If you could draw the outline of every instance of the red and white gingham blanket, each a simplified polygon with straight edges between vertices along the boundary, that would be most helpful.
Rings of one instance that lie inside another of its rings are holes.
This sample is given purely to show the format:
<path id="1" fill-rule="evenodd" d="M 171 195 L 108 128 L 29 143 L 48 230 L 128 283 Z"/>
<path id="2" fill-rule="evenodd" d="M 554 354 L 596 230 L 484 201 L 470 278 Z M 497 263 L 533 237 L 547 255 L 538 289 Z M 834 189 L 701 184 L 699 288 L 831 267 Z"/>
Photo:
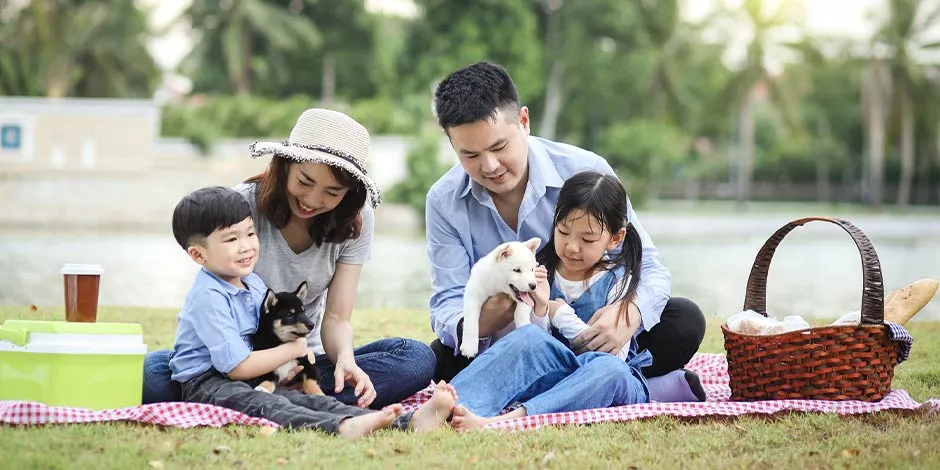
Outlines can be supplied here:
<path id="1" fill-rule="evenodd" d="M 626 421 L 662 415 L 687 417 L 724 416 L 752 414 L 771 414 L 783 411 L 819 412 L 845 414 L 861 414 L 887 410 L 912 410 L 924 407 L 940 412 L 940 399 L 931 399 L 922 404 L 915 401 L 904 390 L 894 390 L 881 401 L 874 403 L 852 401 L 784 400 L 745 402 L 729 402 L 730 392 L 725 356 L 721 354 L 697 354 L 686 367 L 699 374 L 708 397 L 705 403 L 652 403 L 570 412 L 535 415 L 491 424 L 487 428 L 515 430 L 535 429 L 546 425 L 583 424 Z M 190 403 L 165 403 L 118 409 L 97 411 L 63 407 L 51 407 L 38 403 L 18 401 L 0 401 L 0 424 L 29 425 L 129 421 L 184 428 L 204 426 L 219 427 L 231 424 L 268 426 L 277 427 L 272 422 L 216 406 Z M 416 408 L 431 396 L 433 385 L 402 402 L 407 410 Z"/>

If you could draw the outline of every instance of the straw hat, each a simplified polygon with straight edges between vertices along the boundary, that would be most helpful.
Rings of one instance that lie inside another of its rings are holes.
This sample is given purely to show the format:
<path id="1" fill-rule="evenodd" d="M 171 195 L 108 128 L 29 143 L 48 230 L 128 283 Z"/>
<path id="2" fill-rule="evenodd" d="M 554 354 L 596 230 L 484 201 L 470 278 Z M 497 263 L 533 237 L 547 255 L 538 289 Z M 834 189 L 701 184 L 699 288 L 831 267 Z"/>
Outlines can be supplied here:
<path id="1" fill-rule="evenodd" d="M 303 112 L 292 129 L 288 140 L 281 142 L 254 142 L 250 144 L 250 155 L 255 158 L 267 155 L 274 155 L 291 159 L 300 163 L 323 163 L 345 170 L 363 183 L 369 193 L 373 208 L 381 204 L 381 194 L 372 179 L 367 176 L 366 165 L 370 148 L 370 136 L 366 128 L 350 117 L 340 112 L 314 107 Z"/>

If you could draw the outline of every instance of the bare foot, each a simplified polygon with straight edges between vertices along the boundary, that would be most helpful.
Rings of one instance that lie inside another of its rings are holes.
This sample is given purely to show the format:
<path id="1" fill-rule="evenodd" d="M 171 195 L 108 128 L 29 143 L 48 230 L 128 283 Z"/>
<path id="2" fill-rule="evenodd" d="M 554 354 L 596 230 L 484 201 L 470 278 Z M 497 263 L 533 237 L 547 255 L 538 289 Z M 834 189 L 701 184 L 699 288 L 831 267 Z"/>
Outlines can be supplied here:
<path id="1" fill-rule="evenodd" d="M 454 408 L 453 415 L 451 422 L 451 427 L 460 432 L 465 432 L 473 429 L 477 429 L 492 423 L 523 417 L 527 415 L 527 410 L 523 407 L 518 408 L 507 414 L 493 417 L 485 418 L 474 414 L 462 406 L 459 405 Z"/>
<path id="2" fill-rule="evenodd" d="M 448 383 L 441 381 L 437 385 L 430 399 L 419 407 L 414 413 L 410 421 L 409 426 L 413 431 L 418 432 L 427 431 L 441 427 L 451 415 L 457 400 L 457 394 L 455 389 Z"/>
<path id="3" fill-rule="evenodd" d="M 394 404 L 385 407 L 381 410 L 371 413 L 346 419 L 341 422 L 338 429 L 338 434 L 347 439 L 352 440 L 370 434 L 374 431 L 389 426 L 401 415 L 403 407 L 399 404 Z"/>
<path id="4" fill-rule="evenodd" d="M 455 430 L 463 432 L 483 427 L 491 422 L 492 418 L 484 418 L 474 414 L 462 406 L 458 405 L 453 409 L 453 417 L 451 421 L 451 425 Z"/>

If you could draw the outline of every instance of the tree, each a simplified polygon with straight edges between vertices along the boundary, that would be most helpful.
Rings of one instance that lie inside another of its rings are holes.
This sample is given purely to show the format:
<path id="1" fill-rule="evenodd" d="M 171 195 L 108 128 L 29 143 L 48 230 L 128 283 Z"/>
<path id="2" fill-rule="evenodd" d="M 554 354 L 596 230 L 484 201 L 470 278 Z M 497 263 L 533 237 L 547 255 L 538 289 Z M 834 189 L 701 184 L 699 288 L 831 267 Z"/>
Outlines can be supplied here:
<path id="1" fill-rule="evenodd" d="M 668 173 L 687 156 L 689 144 L 687 137 L 678 129 L 671 125 L 653 121 L 639 119 L 613 125 L 606 129 L 598 149 L 622 177 L 629 192 L 631 200 L 639 204 L 647 198 L 658 198 L 659 189 L 666 180 Z"/>
<path id="2" fill-rule="evenodd" d="M 681 72 L 694 50 L 693 40 L 694 28 L 679 19 L 679 0 L 642 0 L 637 2 L 639 47 L 649 56 L 648 69 L 649 94 L 652 110 L 652 117 L 658 121 L 677 124 L 683 113 L 693 105 L 681 79 Z"/>
<path id="3" fill-rule="evenodd" d="M 298 14 L 304 6 L 301 0 L 293 0 L 287 8 L 262 0 L 193 0 L 191 4 L 175 22 L 186 21 L 197 31 L 199 37 L 193 48 L 180 64 L 181 72 L 193 78 L 198 91 L 205 82 L 199 79 L 204 67 L 219 66 L 221 60 L 231 90 L 241 94 L 252 92 L 252 79 L 256 74 L 269 75 L 268 64 L 263 60 L 256 60 L 256 49 L 270 47 L 270 51 L 292 51 L 319 46 L 321 39 L 319 32 L 309 18 Z M 210 68 L 207 74 L 218 74 L 218 67 L 214 70 Z"/>
<path id="4" fill-rule="evenodd" d="M 899 142 L 901 161 L 897 204 L 903 207 L 910 205 L 915 164 L 916 139 L 915 134 L 915 115 L 917 106 L 932 105 L 920 100 L 920 105 L 913 102 L 913 93 L 924 81 L 923 71 L 917 60 L 917 54 L 926 51 L 940 49 L 940 41 L 931 41 L 931 29 L 940 19 L 940 5 L 931 5 L 921 0 L 889 0 L 888 4 L 889 8 L 887 17 L 874 39 L 875 46 L 884 48 L 887 54 L 886 63 L 889 69 L 893 86 L 893 100 L 899 121 L 900 137 Z"/>
<path id="5" fill-rule="evenodd" d="M 535 16 L 529 0 L 479 0 L 472 2 L 462 2 L 459 8 L 452 2 L 445 0 L 416 0 L 422 15 L 411 22 L 406 33 L 405 48 L 398 61 L 399 76 L 403 78 L 403 94 L 421 93 L 427 96 L 439 80 L 452 71 L 481 60 L 488 60 L 504 65 L 513 77 L 523 102 L 532 102 L 542 89 L 541 66 L 541 49 L 537 34 Z"/>
<path id="6" fill-rule="evenodd" d="M 602 127 L 596 121 L 607 113 L 599 107 L 617 107 L 623 105 L 622 89 L 613 85 L 623 74 L 628 52 L 635 41 L 636 13 L 632 3 L 615 0 L 535 0 L 544 60 L 543 73 L 547 78 L 539 123 L 536 130 L 539 135 L 550 139 L 555 137 L 560 120 L 570 129 L 580 128 L 588 134 L 592 128 Z M 562 116 L 562 109 L 573 111 Z M 570 109 L 575 102 L 577 110 Z"/>
<path id="7" fill-rule="evenodd" d="M 851 159 L 850 155 L 861 155 L 863 151 L 861 143 L 862 127 L 861 119 L 862 107 L 859 98 L 862 92 L 861 79 L 858 71 L 865 63 L 853 54 L 855 43 L 831 38 L 805 36 L 801 42 L 790 45 L 802 55 L 800 62 L 789 67 L 786 79 L 791 80 L 801 90 L 798 103 L 810 142 L 809 153 L 816 165 L 817 200 L 832 201 L 831 171 L 841 169 L 844 182 L 852 182 L 858 175 L 856 169 L 861 162 Z"/>
<path id="8" fill-rule="evenodd" d="M 722 95 L 726 101 L 735 105 L 737 117 L 737 201 L 740 207 L 750 199 L 755 156 L 754 135 L 754 106 L 760 92 L 766 90 L 768 98 L 781 112 L 788 127 L 794 130 L 799 127 L 799 117 L 795 110 L 795 99 L 792 92 L 786 88 L 785 82 L 780 81 L 768 71 L 767 64 L 769 51 L 782 45 L 775 36 L 780 29 L 794 24 L 798 13 L 789 2 L 779 2 L 772 11 L 763 0 L 744 0 L 743 7 L 739 12 L 729 12 L 729 19 L 739 23 L 745 22 L 754 33 L 746 47 L 745 58 Z"/>
<path id="9" fill-rule="evenodd" d="M 6 2 L 0 5 L 0 17 L 4 25 L 0 34 L 0 93 L 19 95 L 42 95 L 50 97 L 82 96 L 105 97 L 151 97 L 160 75 L 159 71 L 145 46 L 146 20 L 144 13 L 137 9 L 132 0 L 115 0 L 92 2 L 74 0 L 70 1 L 32 0 L 26 3 L 16 4 Z"/>

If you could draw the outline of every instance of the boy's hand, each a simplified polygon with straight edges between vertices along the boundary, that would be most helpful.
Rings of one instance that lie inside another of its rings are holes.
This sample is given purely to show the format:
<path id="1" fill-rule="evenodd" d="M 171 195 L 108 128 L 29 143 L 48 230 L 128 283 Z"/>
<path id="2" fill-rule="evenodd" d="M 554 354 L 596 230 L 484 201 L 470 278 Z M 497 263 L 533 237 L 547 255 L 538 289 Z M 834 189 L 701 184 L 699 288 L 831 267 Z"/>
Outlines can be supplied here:
<path id="1" fill-rule="evenodd" d="M 308 347 L 307 345 L 306 338 L 301 337 L 289 343 L 284 344 L 292 350 L 292 357 L 299 358 L 306 355 L 311 364 L 315 364 L 315 357 Z M 299 373 L 303 371 L 303 366 L 299 365 L 287 373 L 285 377 L 281 380 L 280 385 L 285 385 L 293 380 Z M 290 388 L 300 390 L 303 384 L 296 384 Z"/>
<path id="2" fill-rule="evenodd" d="M 293 349 L 291 349 L 297 353 L 292 356 L 295 358 L 299 358 L 303 356 L 307 356 L 310 352 L 307 343 L 307 337 L 301 337 L 296 339 L 291 343 L 290 343 Z"/>
<path id="3" fill-rule="evenodd" d="M 549 302 L 550 288 L 547 277 L 547 270 L 544 266 L 540 265 L 536 268 L 535 274 L 537 285 L 536 289 L 531 294 L 534 301 L 534 312 L 536 316 L 544 317 L 547 312 L 546 308 Z"/>

